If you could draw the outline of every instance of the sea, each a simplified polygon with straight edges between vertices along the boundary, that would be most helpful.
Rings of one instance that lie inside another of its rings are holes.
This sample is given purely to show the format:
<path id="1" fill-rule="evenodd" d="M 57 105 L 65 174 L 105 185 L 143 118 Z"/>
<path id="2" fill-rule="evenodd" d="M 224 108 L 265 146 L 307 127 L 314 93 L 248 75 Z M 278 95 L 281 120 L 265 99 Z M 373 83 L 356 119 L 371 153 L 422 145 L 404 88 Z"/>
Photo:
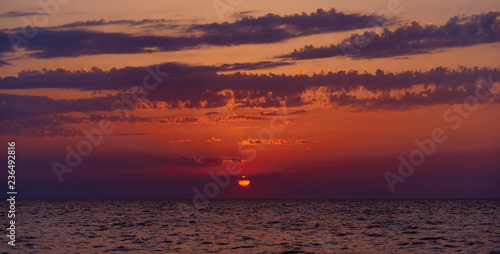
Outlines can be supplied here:
<path id="1" fill-rule="evenodd" d="M 9 246 L 6 230 L 8 226 L 7 211 L 2 208 L 4 231 L 0 248 L 0 253 L 294 253 L 500 253 L 500 199 L 479 200 L 469 199 L 465 200 L 211 200 L 205 203 L 194 203 L 190 200 L 18 200 L 16 204 L 16 237 L 15 246 Z"/>

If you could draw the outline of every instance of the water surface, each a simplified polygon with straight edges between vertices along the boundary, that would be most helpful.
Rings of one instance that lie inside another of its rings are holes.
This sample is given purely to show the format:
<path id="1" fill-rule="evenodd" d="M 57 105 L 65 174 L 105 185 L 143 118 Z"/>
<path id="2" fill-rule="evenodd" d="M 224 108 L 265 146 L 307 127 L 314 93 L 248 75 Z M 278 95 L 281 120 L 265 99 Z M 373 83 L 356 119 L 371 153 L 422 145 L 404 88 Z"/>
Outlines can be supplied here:
<path id="1" fill-rule="evenodd" d="M 443 253 L 500 253 L 500 200 L 300 200 L 266 200 L 210 201 L 204 209 L 190 213 L 180 208 L 180 204 L 192 206 L 191 201 L 135 200 L 19 200 L 18 204 L 17 227 L 18 240 L 14 248 L 8 247 L 5 240 L 1 249 L 7 253 L 92 253 L 115 252 L 146 253 L 156 252 L 165 253 L 175 252 L 190 253 L 300 253 L 304 252 L 319 253 Z"/>

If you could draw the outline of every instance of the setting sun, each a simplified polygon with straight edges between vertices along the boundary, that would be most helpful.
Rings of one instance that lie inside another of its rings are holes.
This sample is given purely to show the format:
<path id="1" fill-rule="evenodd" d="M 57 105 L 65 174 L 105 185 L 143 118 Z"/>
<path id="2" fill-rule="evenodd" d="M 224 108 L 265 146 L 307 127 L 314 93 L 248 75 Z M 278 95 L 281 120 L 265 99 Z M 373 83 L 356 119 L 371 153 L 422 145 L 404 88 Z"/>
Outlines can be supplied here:
<path id="1" fill-rule="evenodd" d="M 250 180 L 244 179 L 245 177 L 244 175 L 241 180 L 238 180 L 238 184 L 243 187 L 247 187 L 250 183 Z"/>
<path id="2" fill-rule="evenodd" d="M 187 1 L 135 0 L 0 0 L 0 131 L 1 199 L 2 253 L 56 253 L 91 252 L 232 253 L 500 253 L 500 4 L 500 0 L 315 0 L 191 0 Z M 48 230 L 71 235 L 46 234 Z"/>

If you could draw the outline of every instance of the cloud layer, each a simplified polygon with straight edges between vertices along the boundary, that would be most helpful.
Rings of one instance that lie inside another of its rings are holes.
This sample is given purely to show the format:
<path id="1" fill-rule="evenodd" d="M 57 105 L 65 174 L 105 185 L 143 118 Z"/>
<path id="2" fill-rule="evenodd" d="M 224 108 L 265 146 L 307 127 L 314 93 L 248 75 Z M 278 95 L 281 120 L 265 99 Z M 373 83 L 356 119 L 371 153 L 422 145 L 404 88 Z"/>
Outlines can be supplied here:
<path id="1" fill-rule="evenodd" d="M 310 45 L 285 55 L 279 56 L 281 58 L 289 58 L 298 60 L 323 58 L 343 55 L 355 58 L 376 58 L 415 54 L 428 53 L 436 49 L 463 46 L 467 46 L 500 41 L 500 11 L 490 11 L 490 12 L 469 16 L 456 16 L 452 18 L 443 26 L 438 26 L 430 24 L 426 25 L 421 25 L 418 20 L 406 23 L 394 31 L 390 31 L 385 28 L 381 34 L 373 32 L 366 32 L 363 34 L 354 34 L 347 38 L 341 43 L 318 47 Z"/>
<path id="2" fill-rule="evenodd" d="M 309 14 L 304 13 L 300 14 L 282 16 L 273 14 L 260 17 L 246 17 L 231 23 L 193 24 L 184 32 L 184 36 L 169 36 L 135 35 L 123 33 L 110 33 L 78 29 L 82 27 L 87 27 L 116 24 L 161 26 L 165 26 L 165 20 L 155 20 L 151 19 L 138 21 L 125 20 L 109 21 L 104 20 L 75 22 L 54 28 L 34 28 L 35 37 L 28 40 L 24 38 L 22 29 L 14 29 L 10 34 L 6 31 L 0 32 L 0 54 L 13 51 L 12 41 L 17 48 L 23 48 L 34 58 L 76 57 L 87 55 L 110 54 L 129 54 L 179 50 L 199 47 L 204 45 L 223 46 L 250 44 L 273 43 L 296 37 L 314 34 L 330 32 L 351 30 L 364 25 L 378 17 L 355 14 L 345 14 L 333 8 L 327 11 L 321 9 Z M 159 27 L 163 29 L 168 29 L 173 27 Z"/>
<path id="3" fill-rule="evenodd" d="M 331 107 L 347 107 L 358 111 L 383 110 L 407 110 L 423 106 L 460 103 L 469 95 L 475 95 L 479 77 L 484 78 L 491 88 L 492 97 L 480 103 L 500 103 L 499 88 L 491 84 L 500 81 L 500 70 L 487 68 L 469 68 L 461 67 L 455 70 L 441 67 L 425 71 L 409 71 L 398 73 L 392 73 L 379 70 L 374 74 L 345 71 L 318 73 L 310 76 L 301 74 L 294 75 L 224 74 L 216 74 L 217 68 L 208 66 L 191 66 L 168 63 L 158 67 L 162 71 L 172 72 L 155 90 L 143 94 L 131 90 L 149 73 L 144 68 L 130 67 L 105 71 L 96 68 L 86 71 L 70 71 L 61 69 L 23 72 L 19 76 L 0 79 L 0 90 L 42 88 L 68 88 L 67 84 L 72 84 L 71 88 L 86 90 L 117 90 L 118 94 L 92 98 L 67 100 L 37 96 L 0 94 L 0 109 L 3 113 L 0 125 L 3 135 L 54 136 L 81 135 L 80 131 L 63 129 L 65 123 L 97 122 L 105 118 L 127 123 L 188 124 L 204 123 L 217 124 L 229 121 L 251 121 L 268 120 L 273 116 L 282 115 L 272 109 L 284 107 L 297 107 L 289 110 L 289 114 L 304 114 L 308 112 L 299 107 L 315 104 Z M 236 114 L 222 115 L 214 111 L 196 116 L 177 116 L 147 117 L 130 114 L 122 120 L 119 113 L 143 109 L 166 111 L 173 109 L 205 109 L 222 110 L 231 109 L 262 109 L 257 115 L 245 114 Z M 74 112 L 85 114 L 85 116 L 71 117 Z M 140 97 L 147 99 L 136 101 L 132 99 Z M 481 89 L 482 94 L 488 91 Z"/>

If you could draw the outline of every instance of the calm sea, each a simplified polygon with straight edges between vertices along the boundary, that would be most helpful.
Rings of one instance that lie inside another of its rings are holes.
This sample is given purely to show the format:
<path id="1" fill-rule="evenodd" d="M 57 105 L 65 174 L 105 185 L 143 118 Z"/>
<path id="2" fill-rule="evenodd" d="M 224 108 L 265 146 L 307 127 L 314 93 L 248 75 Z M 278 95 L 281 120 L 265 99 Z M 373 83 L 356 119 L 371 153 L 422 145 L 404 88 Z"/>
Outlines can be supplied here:
<path id="1" fill-rule="evenodd" d="M 192 206 L 191 201 L 152 201 L 108 200 L 98 201 L 76 200 L 19 200 L 17 204 L 17 239 L 15 247 L 8 247 L 5 230 L 7 220 L 6 211 L 2 210 L 4 230 L 1 252 L 10 253 L 99 253 L 108 252 L 149 253 L 154 252 L 167 253 L 361 253 L 500 253 L 500 200 L 293 200 L 268 200 L 210 201 L 205 208 L 195 212 L 183 212 L 181 204 Z"/>

